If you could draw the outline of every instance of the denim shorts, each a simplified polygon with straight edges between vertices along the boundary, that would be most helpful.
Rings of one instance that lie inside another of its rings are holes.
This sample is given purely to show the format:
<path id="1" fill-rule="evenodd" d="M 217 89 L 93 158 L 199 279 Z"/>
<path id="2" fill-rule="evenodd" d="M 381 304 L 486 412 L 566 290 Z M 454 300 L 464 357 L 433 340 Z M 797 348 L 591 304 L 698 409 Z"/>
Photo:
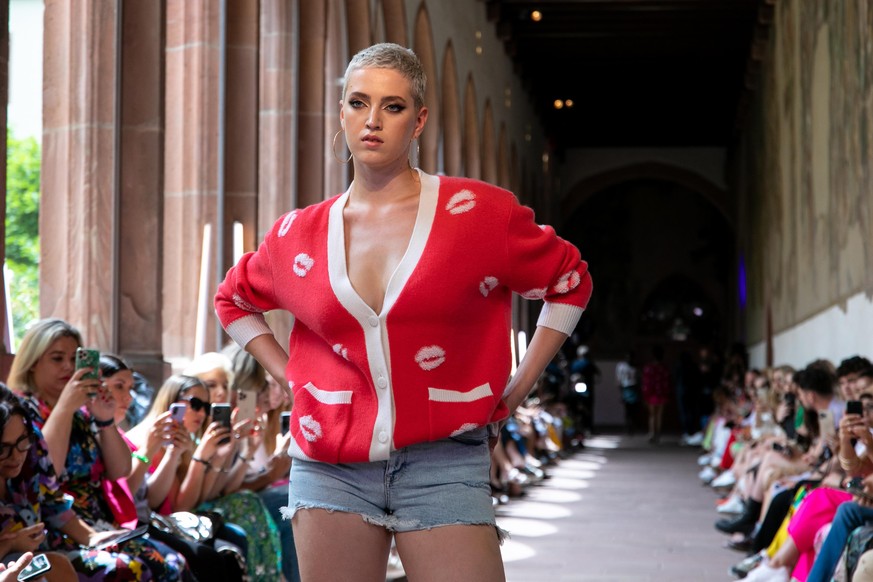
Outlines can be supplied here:
<path id="1" fill-rule="evenodd" d="M 383 527 L 389 531 L 402 533 L 449 525 L 496 525 L 490 490 L 490 454 L 486 428 L 481 428 L 442 440 L 416 444 L 391 452 L 389 460 L 363 463 L 333 464 L 295 459 L 292 463 L 289 508 L 283 508 L 283 515 L 289 520 L 299 509 L 320 509 L 359 514 L 366 522 Z M 498 530 L 499 538 L 504 534 Z"/>

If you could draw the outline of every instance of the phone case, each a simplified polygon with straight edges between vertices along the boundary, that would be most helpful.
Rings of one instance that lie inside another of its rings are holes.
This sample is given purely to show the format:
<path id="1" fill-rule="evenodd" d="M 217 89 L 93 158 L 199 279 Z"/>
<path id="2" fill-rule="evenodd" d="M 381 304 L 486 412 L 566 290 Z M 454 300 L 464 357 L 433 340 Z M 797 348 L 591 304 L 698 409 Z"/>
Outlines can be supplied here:
<path id="1" fill-rule="evenodd" d="M 76 369 L 87 368 L 91 368 L 91 371 L 82 376 L 82 379 L 99 379 L 99 364 L 100 352 L 97 350 L 83 348 L 79 347 L 76 352 Z"/>
<path id="2" fill-rule="evenodd" d="M 282 412 L 281 415 L 281 431 L 282 435 L 287 434 L 290 430 L 290 422 L 291 412 Z"/>
<path id="3" fill-rule="evenodd" d="M 216 403 L 211 405 L 211 412 L 212 420 L 230 428 L 231 424 L 231 409 L 229 404 L 223 403 Z"/>
<path id="4" fill-rule="evenodd" d="M 171 417 L 175 422 L 182 422 L 184 418 L 187 407 L 186 403 L 174 403 L 170 405 Z"/>
<path id="5" fill-rule="evenodd" d="M 237 390 L 237 405 L 238 411 L 237 420 L 250 419 L 254 419 L 256 415 L 257 396 L 257 392 L 248 390 Z"/>
<path id="6" fill-rule="evenodd" d="M 20 582 L 25 582 L 33 579 L 47 572 L 51 569 L 51 565 L 47 557 L 43 554 L 36 554 L 31 561 L 18 575 L 17 580 Z"/>

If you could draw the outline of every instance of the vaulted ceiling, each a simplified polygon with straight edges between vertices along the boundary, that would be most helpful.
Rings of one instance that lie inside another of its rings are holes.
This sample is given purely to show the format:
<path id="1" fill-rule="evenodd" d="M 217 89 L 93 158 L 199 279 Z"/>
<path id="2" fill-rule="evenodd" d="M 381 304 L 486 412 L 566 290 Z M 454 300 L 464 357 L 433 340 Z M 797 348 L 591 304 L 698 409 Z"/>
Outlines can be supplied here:
<path id="1" fill-rule="evenodd" d="M 766 38 L 773 0 L 485 0 L 487 12 L 532 99 L 556 151 L 577 147 L 674 147 L 729 146 L 742 119 Z M 555 101 L 561 101 L 562 108 L 555 108 Z"/>

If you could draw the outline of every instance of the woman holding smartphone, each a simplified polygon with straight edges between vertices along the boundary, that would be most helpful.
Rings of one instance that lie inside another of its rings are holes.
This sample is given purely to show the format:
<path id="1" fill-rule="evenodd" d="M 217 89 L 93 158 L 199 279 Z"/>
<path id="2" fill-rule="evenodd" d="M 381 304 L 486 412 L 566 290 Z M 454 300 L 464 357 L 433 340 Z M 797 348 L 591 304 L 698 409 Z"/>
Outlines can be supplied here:
<path id="1" fill-rule="evenodd" d="M 105 481 L 127 477 L 131 468 L 130 450 L 116 427 L 116 404 L 113 392 L 103 385 L 97 372 L 97 379 L 85 379 L 86 375 L 95 371 L 87 368 L 76 369 L 76 351 L 83 343 L 77 328 L 60 319 L 45 319 L 34 324 L 25 335 L 12 363 L 7 382 L 11 389 L 21 394 L 31 422 L 44 436 L 53 469 L 60 478 L 61 489 L 73 498 L 73 511 L 91 528 L 97 531 L 116 531 L 121 527 L 104 496 Z M 131 579 L 178 580 L 188 572 L 184 561 L 177 561 L 178 555 L 171 552 L 165 557 L 148 539 L 141 538 L 125 542 L 118 557 L 120 565 L 133 571 Z M 53 548 L 75 550 L 79 544 L 65 535 L 51 540 Z"/>
<path id="2" fill-rule="evenodd" d="M 347 144 L 353 169 L 355 179 L 345 193 L 279 218 L 257 252 L 245 254 L 219 287 L 215 300 L 217 314 L 229 335 L 293 390 L 290 452 L 292 456 L 290 509 L 303 580 L 384 580 L 392 536 L 410 580 L 504 580 L 489 482 L 490 460 L 487 425 L 505 419 L 528 395 L 538 377 L 575 327 L 592 291 L 591 279 L 577 249 L 543 225 L 510 192 L 476 180 L 429 175 L 410 166 L 409 155 L 428 118 L 423 67 L 412 51 L 386 42 L 355 54 L 345 74 L 336 141 Z M 510 328 L 512 294 L 546 302 L 524 359 L 510 381 Z M 288 353 L 276 339 L 262 314 L 277 308 L 295 316 Z"/>
<path id="3" fill-rule="evenodd" d="M 246 555 L 248 573 L 253 581 L 273 582 L 279 578 L 279 542 L 277 530 L 257 495 L 248 491 L 238 491 L 238 483 L 244 476 L 245 439 L 234 438 L 235 433 L 246 429 L 248 424 L 244 421 L 229 428 L 218 422 L 209 422 L 211 405 L 209 391 L 199 378 L 175 374 L 167 379 L 157 392 L 151 409 L 142 422 L 130 431 L 130 439 L 142 449 L 157 422 L 167 414 L 174 403 L 186 404 L 186 408 L 179 431 L 174 433 L 172 444 L 147 457 L 158 486 L 149 489 L 148 501 L 151 508 L 165 515 L 177 511 L 214 511 L 223 517 L 226 528 L 217 535 L 240 547 Z"/>

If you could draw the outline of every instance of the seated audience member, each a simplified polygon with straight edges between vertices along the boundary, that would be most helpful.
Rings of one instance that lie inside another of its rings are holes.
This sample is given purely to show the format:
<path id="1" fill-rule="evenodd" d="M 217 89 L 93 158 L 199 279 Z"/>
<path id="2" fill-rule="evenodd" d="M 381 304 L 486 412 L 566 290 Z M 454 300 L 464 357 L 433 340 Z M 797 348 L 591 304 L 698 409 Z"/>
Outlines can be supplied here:
<path id="1" fill-rule="evenodd" d="M 118 521 L 126 526 L 149 525 L 149 537 L 158 540 L 184 556 L 196 577 L 201 580 L 213 580 L 242 581 L 246 571 L 234 554 L 243 555 L 241 547 L 235 553 L 229 549 L 226 541 L 221 542 L 221 548 L 228 550 L 219 552 L 215 548 L 215 540 L 208 542 L 187 541 L 151 526 L 151 509 L 148 502 L 149 491 L 157 495 L 172 478 L 172 454 L 164 455 L 163 462 L 156 471 L 151 472 L 150 458 L 154 458 L 166 448 L 191 446 L 190 438 L 184 427 L 175 423 L 168 412 L 158 417 L 145 438 L 145 445 L 141 450 L 122 432 L 122 436 L 131 449 L 132 469 L 127 478 L 106 482 L 108 487 L 103 490 Z M 116 400 L 115 418 L 118 423 L 126 417 L 127 409 L 133 398 L 131 390 L 134 380 L 134 372 L 121 358 L 110 354 L 101 354 L 100 365 L 103 382 L 112 392 Z M 215 537 L 220 539 L 224 529 L 215 532 Z"/>
<path id="2" fill-rule="evenodd" d="M 246 475 L 241 487 L 258 493 L 279 531 L 282 547 L 282 572 L 287 582 L 299 582 L 300 578 L 292 530 L 287 523 L 283 523 L 280 508 L 288 503 L 291 458 L 287 453 L 291 435 L 280 435 L 280 415 L 286 408 L 286 396 L 290 391 L 282 388 L 250 354 L 234 343 L 227 346 L 222 352 L 230 360 L 233 379 L 231 386 L 231 398 L 239 402 L 241 390 L 257 394 L 257 417 L 254 424 L 251 439 L 253 446 L 250 453 Z"/>
<path id="3" fill-rule="evenodd" d="M 187 376 L 193 376 L 199 378 L 204 384 L 208 390 L 210 403 L 230 403 L 235 406 L 235 396 L 230 389 L 234 381 L 232 364 L 229 358 L 224 354 L 216 352 L 207 352 L 196 357 L 186 366 L 182 373 Z"/>
<path id="4" fill-rule="evenodd" d="M 73 509 L 85 524 L 97 531 L 115 531 L 120 527 L 103 493 L 104 481 L 127 477 L 131 468 L 130 451 L 117 428 L 115 416 L 116 406 L 112 392 L 103 386 L 99 378 L 99 371 L 88 368 L 76 369 L 76 349 L 82 346 L 81 336 L 73 326 L 59 319 L 48 319 L 37 322 L 27 332 L 12 363 L 7 382 L 10 388 L 21 393 L 31 421 L 42 433 L 54 471 L 59 476 L 62 490 L 73 498 Z M 115 554 L 111 564 L 96 564 L 96 568 L 117 568 L 119 579 L 137 580 L 148 579 L 175 581 L 190 574 L 182 557 L 155 541 L 141 537 L 120 544 L 121 553 Z M 55 536 L 49 543 L 54 550 L 76 551 L 80 542 L 67 536 Z M 78 572 L 82 567 L 74 562 Z"/>
<path id="5" fill-rule="evenodd" d="M 222 536 L 245 549 L 248 570 L 251 580 L 272 581 L 279 579 L 280 541 L 276 527 L 259 497 L 253 492 L 239 489 L 245 475 L 251 438 L 236 438 L 249 428 L 250 421 L 246 420 L 227 428 L 216 422 L 207 423 L 210 407 L 210 395 L 203 382 L 195 377 L 176 375 L 167 379 L 157 392 L 152 408 L 142 422 L 131 430 L 130 437 L 140 450 L 147 446 L 148 436 L 154 424 L 158 423 L 173 403 L 184 403 L 186 408 L 182 422 L 182 430 L 173 432 L 173 444 L 149 458 L 152 472 L 161 474 L 162 487 L 150 489 L 148 496 L 150 507 L 163 514 L 179 511 L 215 511 L 229 524 L 237 525 L 245 536 L 239 541 L 228 531 Z"/>

